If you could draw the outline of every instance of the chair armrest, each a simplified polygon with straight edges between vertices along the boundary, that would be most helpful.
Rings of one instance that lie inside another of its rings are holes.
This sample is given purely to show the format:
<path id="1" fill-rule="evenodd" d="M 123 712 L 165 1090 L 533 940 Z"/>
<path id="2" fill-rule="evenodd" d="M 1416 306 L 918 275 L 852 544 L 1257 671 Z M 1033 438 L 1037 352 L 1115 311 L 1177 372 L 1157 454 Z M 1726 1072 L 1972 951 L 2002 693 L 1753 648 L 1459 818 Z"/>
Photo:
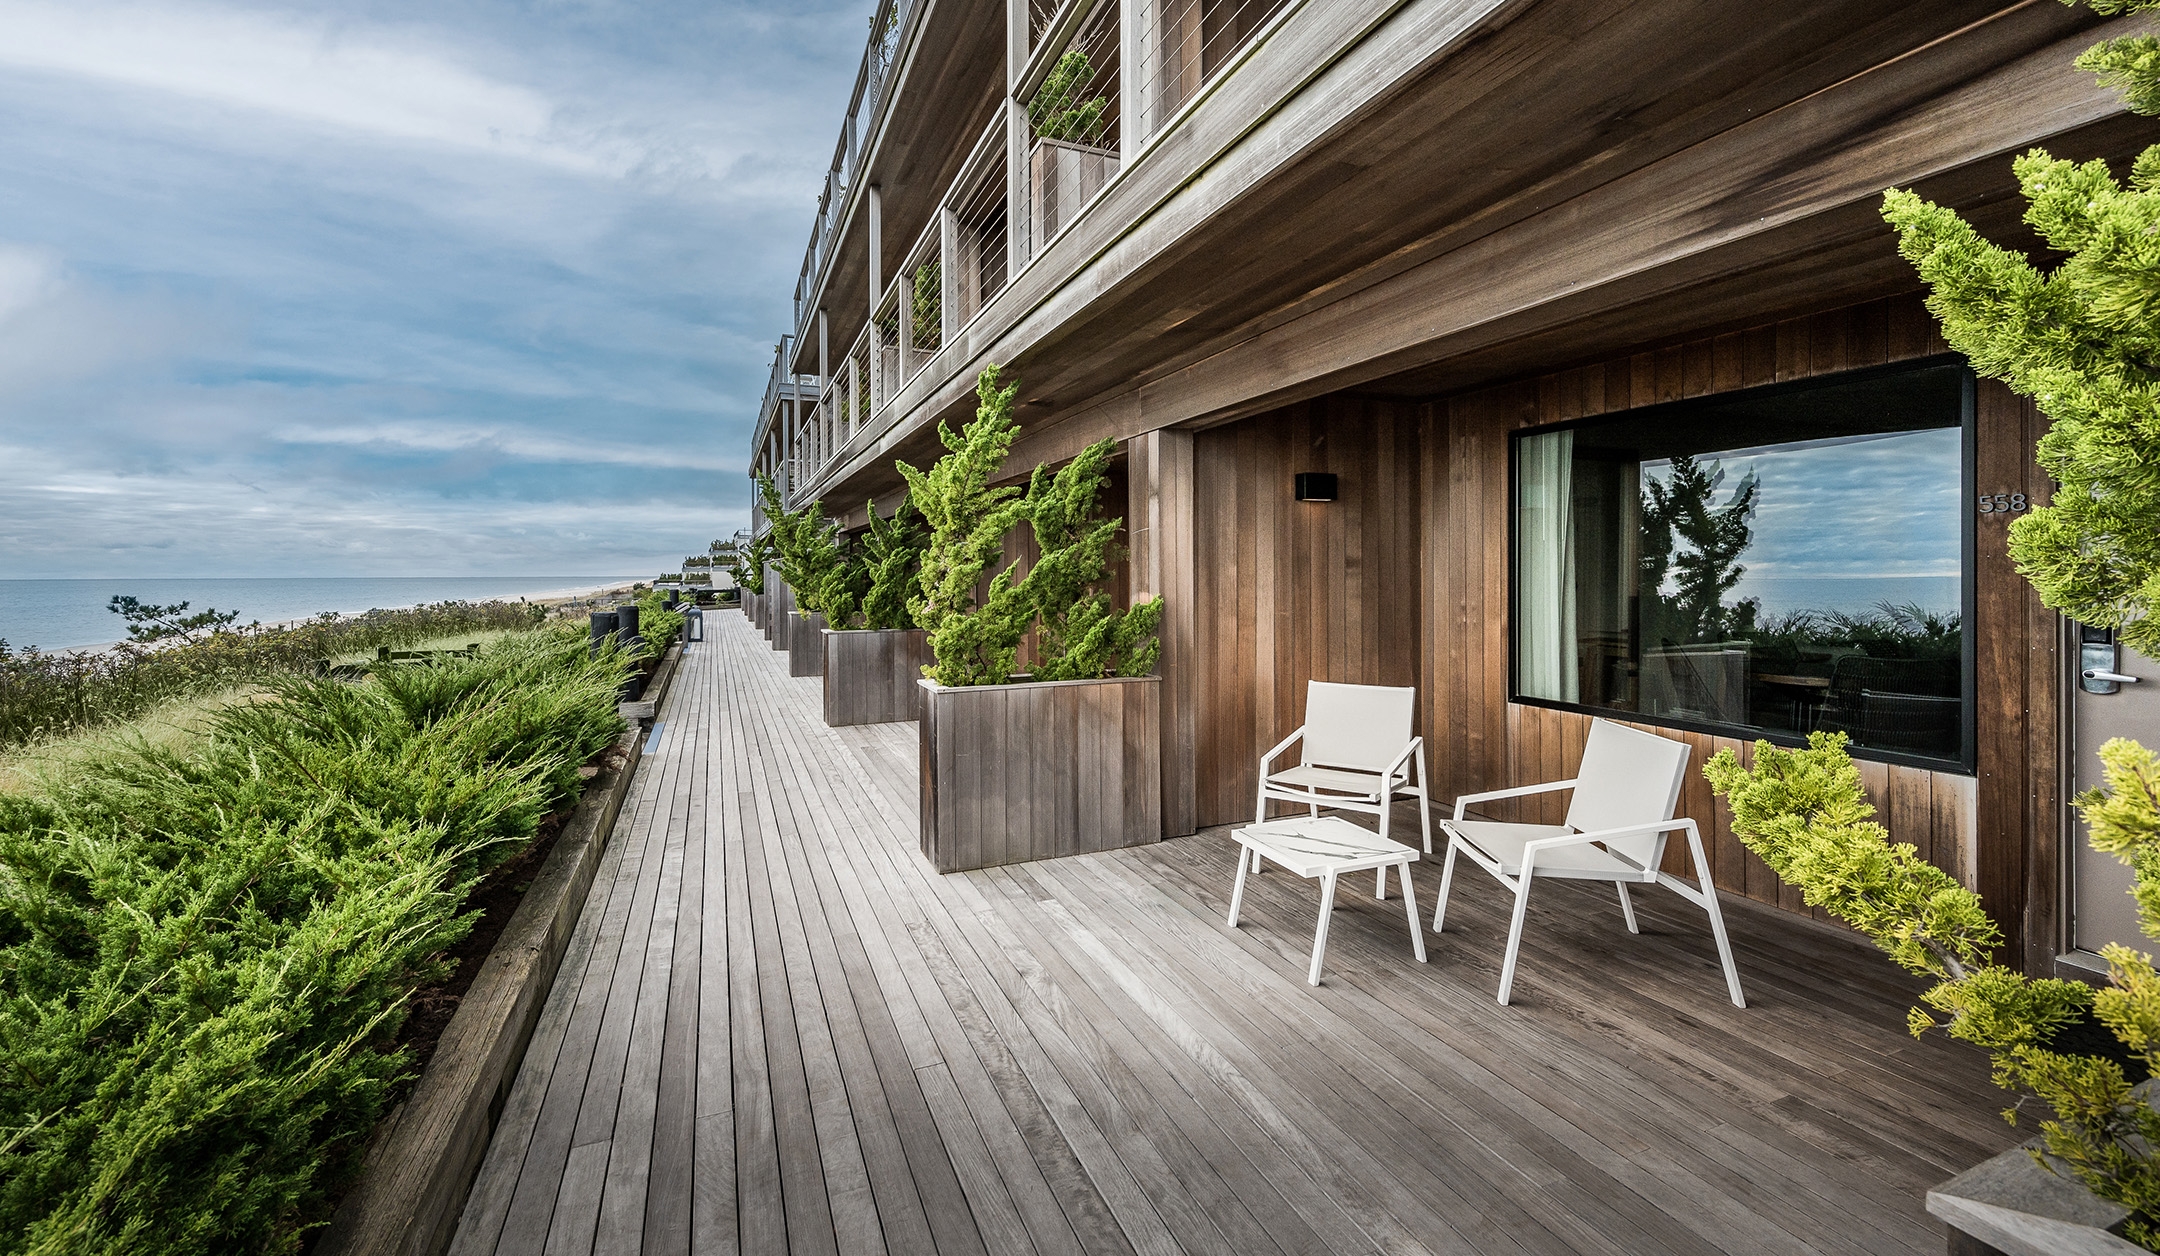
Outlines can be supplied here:
<path id="1" fill-rule="evenodd" d="M 1407 764 L 1410 758 L 1422 748 L 1422 737 L 1413 737 L 1383 772 L 1383 782 L 1391 785 L 1400 768 L 1407 780 Z"/>
<path id="2" fill-rule="evenodd" d="M 1305 726 L 1300 726 L 1261 756 L 1259 764 L 1261 774 L 1263 778 L 1267 776 L 1270 762 L 1300 740 L 1305 735 Z"/>
<path id="3" fill-rule="evenodd" d="M 1697 822 L 1689 818 L 1677 818 L 1658 823 L 1618 827 L 1609 829 L 1560 835 L 1533 840 L 1524 845 L 1522 857 L 1526 869 L 1534 864 L 1537 854 L 1547 850 L 1625 837 L 1639 836 L 1683 828 L 1694 830 Z"/>
<path id="4" fill-rule="evenodd" d="M 1465 795 L 1457 797 L 1454 819 L 1462 821 L 1467 804 L 1522 796 L 1573 788 L 1576 783 L 1574 779 Z"/>

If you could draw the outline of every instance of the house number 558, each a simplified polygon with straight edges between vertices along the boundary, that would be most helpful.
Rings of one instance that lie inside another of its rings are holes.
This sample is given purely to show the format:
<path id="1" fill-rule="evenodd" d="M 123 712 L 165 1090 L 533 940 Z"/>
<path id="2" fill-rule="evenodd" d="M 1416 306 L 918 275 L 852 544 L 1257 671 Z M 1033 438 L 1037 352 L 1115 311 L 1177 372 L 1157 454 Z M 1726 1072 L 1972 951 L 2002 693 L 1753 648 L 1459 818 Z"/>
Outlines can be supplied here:
<path id="1" fill-rule="evenodd" d="M 1998 494 L 1982 494 L 1978 496 L 1978 514 L 2023 512 L 2029 508 L 2026 495 L 2022 493 Z"/>

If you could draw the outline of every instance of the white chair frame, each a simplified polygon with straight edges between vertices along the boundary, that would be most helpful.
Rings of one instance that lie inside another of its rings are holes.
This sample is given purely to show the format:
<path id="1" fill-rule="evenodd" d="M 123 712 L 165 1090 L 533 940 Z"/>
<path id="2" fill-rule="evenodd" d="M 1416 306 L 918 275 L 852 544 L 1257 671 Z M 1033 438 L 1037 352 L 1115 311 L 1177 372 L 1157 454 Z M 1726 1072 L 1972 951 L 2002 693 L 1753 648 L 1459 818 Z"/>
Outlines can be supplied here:
<path id="1" fill-rule="evenodd" d="M 1449 839 L 1432 927 L 1435 933 L 1441 932 L 1458 851 L 1514 891 L 1515 900 L 1497 997 L 1499 1004 L 1508 1005 L 1518 961 L 1531 884 L 1538 877 L 1612 881 L 1616 886 L 1625 923 L 1630 934 L 1640 934 L 1628 888 L 1631 883 L 1660 884 L 1706 910 L 1733 1005 L 1744 1009 L 1746 1005 L 1696 821 L 1686 818 L 1586 832 L 1565 833 L 1528 841 L 1522 846 L 1520 868 L 1511 877 L 1501 859 L 1488 854 L 1456 828 L 1470 804 L 1530 796 L 1576 788 L 1577 779 L 1560 781 L 1459 796 L 1451 819 L 1442 822 Z M 1537 866 L 1539 855 L 1564 848 L 1653 835 L 1658 838 L 1646 867 L 1618 851 L 1607 852 L 1620 867 L 1600 870 Z M 1686 831 L 1690 858 L 1700 885 L 1693 885 L 1659 869 L 1666 836 L 1675 831 Z"/>
<path id="2" fill-rule="evenodd" d="M 1310 817 L 1317 818 L 1323 809 L 1345 810 L 1378 816 L 1380 837 L 1389 837 L 1391 807 L 1398 799 L 1411 798 L 1417 802 L 1425 854 L 1435 852 L 1422 736 L 1412 736 L 1384 770 L 1376 772 L 1369 768 L 1346 768 L 1340 770 L 1372 778 L 1373 788 L 1364 792 L 1305 786 L 1275 780 L 1270 768 L 1274 760 L 1305 739 L 1309 723 L 1299 727 L 1259 757 L 1255 825 L 1267 823 L 1267 806 L 1270 800 L 1305 804 Z M 1386 899 L 1388 867 L 1377 869 L 1375 898 Z M 1252 852 L 1251 869 L 1256 874 L 1262 870 L 1258 852 Z M 1327 766 L 1308 762 L 1299 766 Z"/>

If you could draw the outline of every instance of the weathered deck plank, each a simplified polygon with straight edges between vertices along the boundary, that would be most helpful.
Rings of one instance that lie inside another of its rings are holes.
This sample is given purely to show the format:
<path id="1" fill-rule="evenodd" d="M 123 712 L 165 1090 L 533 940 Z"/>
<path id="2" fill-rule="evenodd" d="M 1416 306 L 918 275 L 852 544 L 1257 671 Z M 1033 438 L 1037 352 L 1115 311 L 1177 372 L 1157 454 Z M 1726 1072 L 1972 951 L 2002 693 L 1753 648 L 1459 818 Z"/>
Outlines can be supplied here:
<path id="1" fill-rule="evenodd" d="M 1976 1054 L 1901 1030 L 1913 987 L 1858 944 L 1752 910 L 1731 913 L 1750 1008 L 1726 1004 L 1700 920 L 1675 901 L 1642 903 L 1643 936 L 1628 937 L 1605 896 L 1561 885 L 1534 902 L 1514 1007 L 1492 1002 L 1507 907 L 1494 887 L 1463 879 L 1427 966 L 1409 959 L 1397 902 L 1342 894 L 1323 987 L 1304 984 L 1313 886 L 1276 872 L 1248 883 L 1244 928 L 1223 928 L 1234 849 L 1219 833 L 1099 855 L 939 877 L 917 852 L 913 725 L 823 726 L 818 683 L 792 677 L 741 617 L 720 614 L 685 657 L 660 742 L 645 761 L 460 1225 L 455 1256 L 630 1253 L 1284 1253 L 1895 1253 L 1940 1245 L 1921 1202 L 1925 1186 L 2013 1142 Z M 1428 913 L 1437 867 L 1417 877 Z"/>

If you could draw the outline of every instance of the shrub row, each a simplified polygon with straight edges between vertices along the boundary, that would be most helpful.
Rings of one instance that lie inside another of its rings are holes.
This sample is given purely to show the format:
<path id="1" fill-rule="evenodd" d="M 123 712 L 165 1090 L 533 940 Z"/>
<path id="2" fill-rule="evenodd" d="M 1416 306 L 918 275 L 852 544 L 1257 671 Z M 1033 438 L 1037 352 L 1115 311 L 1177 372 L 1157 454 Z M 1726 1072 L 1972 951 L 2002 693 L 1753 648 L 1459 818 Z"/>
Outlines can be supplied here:
<path id="1" fill-rule="evenodd" d="M 462 905 L 481 875 L 528 844 L 543 816 L 576 796 L 580 768 L 621 733 L 615 694 L 629 660 L 612 650 L 590 659 L 583 633 L 560 628 L 506 638 L 475 656 L 378 669 L 360 684 L 288 674 L 269 679 L 269 698 L 220 712 L 205 740 L 183 753 L 147 748 L 111 753 L 36 798 L 0 794 L 0 1146 L 0 1253 L 291 1252 L 323 1217 L 407 1064 L 391 1045 L 412 991 L 446 975 L 442 956 L 472 925 Z"/>
<path id="2" fill-rule="evenodd" d="M 318 661 L 388 647 L 397 649 L 462 632 L 528 628 L 539 622 L 543 609 L 522 603 L 452 601 L 406 610 L 373 610 L 357 616 L 326 614 L 291 628 L 252 627 L 219 632 L 192 641 L 149 646 L 130 643 L 92 654 L 13 649 L 0 640 L 0 749 L 136 717 L 166 701 L 226 689 L 277 674 L 312 671 Z"/>

